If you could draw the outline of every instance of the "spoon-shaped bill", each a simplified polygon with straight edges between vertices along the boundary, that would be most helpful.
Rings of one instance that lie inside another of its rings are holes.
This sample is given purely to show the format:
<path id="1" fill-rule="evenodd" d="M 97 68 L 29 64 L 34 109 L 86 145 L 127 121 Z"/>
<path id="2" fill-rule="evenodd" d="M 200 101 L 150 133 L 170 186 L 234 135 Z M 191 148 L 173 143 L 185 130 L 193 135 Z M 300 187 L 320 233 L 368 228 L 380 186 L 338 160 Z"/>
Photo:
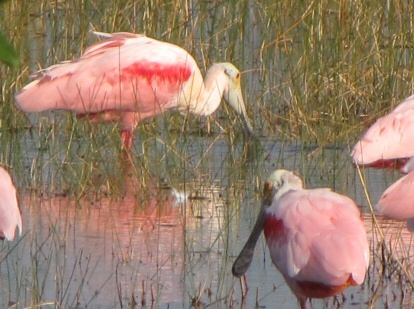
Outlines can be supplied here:
<path id="1" fill-rule="evenodd" d="M 235 261 L 232 268 L 232 272 L 235 277 L 240 277 L 244 275 L 249 267 L 252 261 L 256 244 L 259 237 L 263 229 L 265 217 L 265 201 L 264 201 L 260 210 L 257 220 L 253 229 L 247 241 L 239 255 Z"/>

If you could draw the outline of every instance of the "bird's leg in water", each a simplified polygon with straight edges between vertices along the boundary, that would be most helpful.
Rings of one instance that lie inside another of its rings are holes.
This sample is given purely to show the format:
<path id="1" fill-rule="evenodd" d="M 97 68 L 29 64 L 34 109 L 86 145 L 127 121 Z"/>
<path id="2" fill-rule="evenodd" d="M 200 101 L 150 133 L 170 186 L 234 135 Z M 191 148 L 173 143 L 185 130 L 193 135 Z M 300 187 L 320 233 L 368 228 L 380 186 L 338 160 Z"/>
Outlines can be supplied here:
<path id="1" fill-rule="evenodd" d="M 248 289 L 246 275 L 243 275 L 240 279 L 241 290 L 242 296 L 242 300 L 244 300 L 246 298 Z"/>
<path id="2" fill-rule="evenodd" d="M 123 149 L 128 150 L 130 150 L 133 144 L 133 132 L 130 130 L 122 130 L 121 133 L 121 138 Z"/>

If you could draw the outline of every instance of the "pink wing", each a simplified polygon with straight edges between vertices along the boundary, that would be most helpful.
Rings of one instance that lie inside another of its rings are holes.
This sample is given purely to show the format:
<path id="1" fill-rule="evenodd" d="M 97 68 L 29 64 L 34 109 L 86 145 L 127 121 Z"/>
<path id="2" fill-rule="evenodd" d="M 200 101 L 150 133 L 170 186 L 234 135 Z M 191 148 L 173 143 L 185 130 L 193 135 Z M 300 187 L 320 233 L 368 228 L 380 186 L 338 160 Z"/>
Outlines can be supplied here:
<path id="1" fill-rule="evenodd" d="M 392 112 L 403 112 L 406 110 L 410 110 L 414 109 L 414 94 L 405 99 L 392 110 Z"/>
<path id="2" fill-rule="evenodd" d="M 38 112 L 53 109 L 62 109 L 82 113 L 99 112 L 109 110 L 117 110 L 130 111 L 153 115 L 175 106 L 178 94 L 188 81 L 194 72 L 200 73 L 195 61 L 186 51 L 179 47 L 168 43 L 162 42 L 140 35 L 125 33 L 117 33 L 111 37 L 88 48 L 83 56 L 73 61 L 52 66 L 44 70 L 42 77 L 23 88 L 16 96 L 16 100 L 19 107 L 26 112 Z"/>
<path id="3" fill-rule="evenodd" d="M 359 165 L 369 165 L 378 161 L 404 158 L 408 158 L 414 155 L 414 96 L 410 96 L 400 104 L 389 114 L 377 120 L 368 130 L 361 139 L 354 147 L 352 153 L 352 158 L 355 163 Z"/>
<path id="4" fill-rule="evenodd" d="M 358 208 L 351 199 L 333 192 L 328 189 L 315 189 L 307 190 L 290 191 L 284 195 L 267 210 L 267 216 L 264 230 L 273 261 L 276 266 L 285 276 L 300 281 L 316 282 L 328 285 L 343 285 L 349 278 L 350 273 L 357 284 L 363 283 L 369 259 L 369 252 L 366 233 Z"/>
<path id="5" fill-rule="evenodd" d="M 22 222 L 20 213 L 17 202 L 16 190 L 13 183 L 11 178 L 7 171 L 0 167 L 0 236 L 4 237 L 8 240 L 13 240 L 15 233 L 16 227 L 18 227 L 20 234 L 22 229 Z"/>
<path id="6" fill-rule="evenodd" d="M 413 197 L 414 183 L 414 172 L 411 172 L 406 175 L 398 180 L 388 188 L 386 190 L 381 197 L 375 208 L 379 213 L 387 217 L 394 219 L 402 220 L 406 220 L 414 218 L 414 201 Z"/>

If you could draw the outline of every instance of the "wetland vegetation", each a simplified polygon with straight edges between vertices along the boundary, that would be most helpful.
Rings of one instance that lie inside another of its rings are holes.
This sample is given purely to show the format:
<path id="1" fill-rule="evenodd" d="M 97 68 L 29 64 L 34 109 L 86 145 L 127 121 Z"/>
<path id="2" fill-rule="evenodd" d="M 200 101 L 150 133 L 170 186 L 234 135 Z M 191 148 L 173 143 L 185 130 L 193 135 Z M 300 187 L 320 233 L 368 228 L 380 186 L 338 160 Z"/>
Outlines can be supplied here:
<path id="1" fill-rule="evenodd" d="M 400 223 L 375 217 L 370 210 L 385 188 L 400 176 L 396 172 L 380 170 L 356 170 L 349 160 L 349 150 L 367 126 L 413 92 L 414 72 L 413 44 L 414 28 L 414 4 L 407 0 L 374 2 L 346 0 L 330 1 L 258 1 L 80 0 L 69 1 L 9 0 L 0 7 L 0 28 L 19 51 L 20 63 L 16 68 L 0 67 L 0 163 L 11 171 L 19 191 L 23 221 L 23 235 L 12 242 L 0 244 L 0 306 L 56 308 L 207 308 L 293 307 L 296 300 L 271 262 L 262 239 L 247 278 L 249 289 L 246 299 L 242 300 L 239 282 L 231 275 L 231 266 L 254 223 L 260 202 L 262 182 L 276 166 L 294 170 L 303 176 L 307 187 L 330 187 L 355 199 L 361 208 L 370 238 L 372 257 L 371 264 L 364 286 L 350 289 L 335 299 L 313 301 L 314 307 L 343 308 L 379 307 L 412 308 L 413 282 L 411 236 Z M 93 30 L 107 32 L 136 32 L 182 46 L 194 56 L 203 72 L 214 62 L 231 61 L 242 71 L 242 86 L 248 114 L 264 150 L 251 156 L 252 149 L 246 149 L 240 122 L 232 112 L 223 106 L 211 117 L 200 121 L 171 112 L 143 122 L 138 127 L 131 161 L 125 162 L 116 125 L 91 125 L 68 113 L 58 111 L 27 115 L 15 108 L 13 95 L 30 80 L 29 75 L 47 66 L 80 56 L 83 50 L 98 39 L 91 34 Z M 175 199 L 172 189 L 185 196 L 191 194 L 189 199 Z"/>

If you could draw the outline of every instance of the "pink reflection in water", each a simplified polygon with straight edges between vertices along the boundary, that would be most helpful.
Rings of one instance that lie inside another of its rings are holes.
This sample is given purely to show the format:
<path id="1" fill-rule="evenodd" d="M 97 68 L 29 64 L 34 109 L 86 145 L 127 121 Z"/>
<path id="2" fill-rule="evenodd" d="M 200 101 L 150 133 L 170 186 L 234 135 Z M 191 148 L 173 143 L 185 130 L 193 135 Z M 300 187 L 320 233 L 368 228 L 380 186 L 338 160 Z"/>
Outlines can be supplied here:
<path id="1" fill-rule="evenodd" d="M 78 298 L 81 304 L 105 304 L 112 306 L 126 305 L 133 302 L 132 297 L 138 302 L 150 304 L 152 300 L 163 303 L 178 301 L 182 296 L 181 282 L 183 262 L 183 241 L 182 208 L 176 204 L 169 190 L 140 189 L 126 190 L 123 197 L 97 199 L 92 196 L 87 196 L 78 201 L 64 196 L 55 196 L 48 199 L 29 195 L 23 197 L 25 221 L 29 234 L 26 240 L 26 252 L 31 245 L 31 251 L 38 255 L 42 265 L 45 256 L 45 265 L 40 267 L 39 277 L 45 277 L 48 287 L 42 299 L 52 299 L 58 301 L 63 305 L 73 305 L 74 299 Z M 30 265 L 33 259 L 25 261 Z"/>

